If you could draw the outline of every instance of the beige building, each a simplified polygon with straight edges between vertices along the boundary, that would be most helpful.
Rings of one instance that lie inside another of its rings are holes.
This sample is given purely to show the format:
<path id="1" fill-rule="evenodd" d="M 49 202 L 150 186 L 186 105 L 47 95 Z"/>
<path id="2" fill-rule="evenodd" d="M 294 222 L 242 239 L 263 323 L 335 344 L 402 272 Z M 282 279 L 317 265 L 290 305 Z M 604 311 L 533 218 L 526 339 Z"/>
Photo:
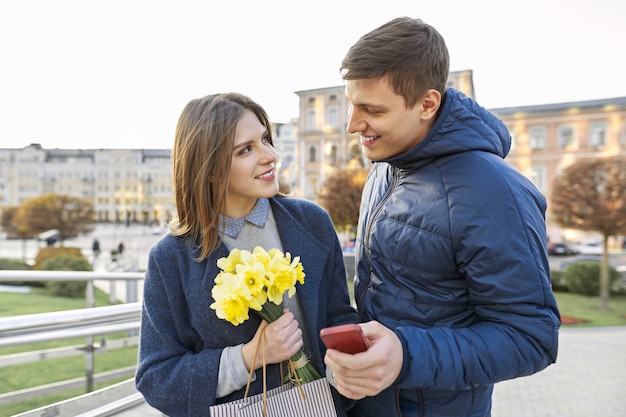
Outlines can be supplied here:
<path id="1" fill-rule="evenodd" d="M 582 158 L 592 158 L 619 155 L 626 156 L 626 97 L 575 102 L 508 108 L 489 109 L 507 125 L 513 139 L 511 151 L 506 159 L 537 186 L 548 200 L 548 234 L 552 241 L 559 242 L 564 240 L 575 241 L 590 237 L 572 230 L 562 230 L 551 222 L 549 212 L 552 183 L 565 167 Z"/>
<path id="2" fill-rule="evenodd" d="M 0 149 L 0 207 L 17 207 L 27 199 L 48 193 L 69 195 L 93 200 L 97 222 L 127 222 L 152 223 L 163 222 L 174 213 L 173 189 L 170 156 L 170 151 L 163 149 L 151 150 L 145 149 L 44 149 L 38 144 L 33 144 L 21 149 Z"/>
<path id="3" fill-rule="evenodd" d="M 346 129 L 348 118 L 348 105 L 346 100 L 343 86 L 329 87 L 295 92 L 299 97 L 299 115 L 297 128 L 298 148 L 297 152 L 299 173 L 296 185 L 293 190 L 295 195 L 312 200 L 316 198 L 318 192 L 328 176 L 337 169 L 344 169 L 350 166 L 366 166 L 361 154 L 358 135 L 349 135 Z"/>

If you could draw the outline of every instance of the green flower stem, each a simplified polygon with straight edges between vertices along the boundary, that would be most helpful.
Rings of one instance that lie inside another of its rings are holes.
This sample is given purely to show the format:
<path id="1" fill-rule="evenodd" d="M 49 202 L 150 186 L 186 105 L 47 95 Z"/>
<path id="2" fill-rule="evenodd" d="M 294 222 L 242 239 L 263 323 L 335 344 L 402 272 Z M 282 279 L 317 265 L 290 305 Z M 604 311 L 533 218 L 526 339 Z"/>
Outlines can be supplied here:
<path id="1" fill-rule="evenodd" d="M 263 306 L 261 311 L 256 311 L 260 316 L 269 323 L 278 319 L 283 313 L 283 307 L 275 304 L 268 300 Z M 306 365 L 296 369 L 297 376 L 300 380 L 301 383 L 311 382 L 322 377 L 312 364 L 307 359 Z M 301 347 L 291 358 L 292 362 L 296 363 L 301 359 L 304 354 L 304 351 Z M 285 379 L 289 379 L 289 373 L 292 373 L 290 368 L 289 372 Z"/>

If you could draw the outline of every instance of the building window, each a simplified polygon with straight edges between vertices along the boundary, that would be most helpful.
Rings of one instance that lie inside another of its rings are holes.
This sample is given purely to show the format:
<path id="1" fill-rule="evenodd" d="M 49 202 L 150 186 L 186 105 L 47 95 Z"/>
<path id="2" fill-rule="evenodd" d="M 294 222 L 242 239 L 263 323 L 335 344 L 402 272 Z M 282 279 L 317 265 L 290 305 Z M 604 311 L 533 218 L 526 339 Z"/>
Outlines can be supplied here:
<path id="1" fill-rule="evenodd" d="M 545 150 L 546 148 L 547 134 L 547 130 L 545 126 L 535 126 L 530 128 L 529 129 L 529 144 L 531 150 Z"/>
<path id="2" fill-rule="evenodd" d="M 577 143 L 575 135 L 575 128 L 571 125 L 560 125 L 558 131 L 558 149 L 567 149 L 572 150 L 577 147 Z"/>
<path id="3" fill-rule="evenodd" d="M 328 123 L 329 127 L 334 128 L 338 128 L 339 126 L 338 113 L 338 106 L 334 105 L 328 107 Z"/>
<path id="4" fill-rule="evenodd" d="M 337 147 L 336 145 L 332 145 L 330 150 L 329 159 L 329 165 L 334 166 L 337 162 Z"/>
<path id="5" fill-rule="evenodd" d="M 312 130 L 316 130 L 316 124 L 317 126 L 316 119 L 316 112 L 314 108 L 309 108 L 307 111 L 307 120 L 306 118 L 307 124 L 307 130 L 312 131 Z"/>
<path id="6" fill-rule="evenodd" d="M 589 140 L 589 146 L 595 149 L 599 149 L 603 148 L 606 144 L 606 136 L 607 126 L 606 122 L 595 122 L 590 125 Z"/>
<path id="7" fill-rule="evenodd" d="M 546 167 L 531 167 L 529 178 L 534 185 L 538 188 L 540 192 L 544 193 L 546 190 Z"/>
<path id="8" fill-rule="evenodd" d="M 317 159 L 316 156 L 317 151 L 315 146 L 311 146 L 309 149 L 309 162 L 316 162 Z"/>

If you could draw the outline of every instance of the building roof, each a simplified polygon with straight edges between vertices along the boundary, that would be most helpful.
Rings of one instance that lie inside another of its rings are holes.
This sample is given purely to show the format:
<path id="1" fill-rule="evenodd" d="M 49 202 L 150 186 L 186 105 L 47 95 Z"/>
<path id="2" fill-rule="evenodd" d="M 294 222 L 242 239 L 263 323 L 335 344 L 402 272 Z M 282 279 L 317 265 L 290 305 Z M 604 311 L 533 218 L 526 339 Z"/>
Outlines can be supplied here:
<path id="1" fill-rule="evenodd" d="M 626 97 L 618 97 L 614 98 L 598 99 L 583 101 L 557 103 L 537 105 L 522 106 L 488 109 L 493 113 L 499 116 L 512 115 L 518 113 L 530 114 L 558 112 L 577 108 L 583 110 L 588 110 L 599 109 L 606 110 L 605 106 L 612 106 L 614 110 L 626 109 Z"/>

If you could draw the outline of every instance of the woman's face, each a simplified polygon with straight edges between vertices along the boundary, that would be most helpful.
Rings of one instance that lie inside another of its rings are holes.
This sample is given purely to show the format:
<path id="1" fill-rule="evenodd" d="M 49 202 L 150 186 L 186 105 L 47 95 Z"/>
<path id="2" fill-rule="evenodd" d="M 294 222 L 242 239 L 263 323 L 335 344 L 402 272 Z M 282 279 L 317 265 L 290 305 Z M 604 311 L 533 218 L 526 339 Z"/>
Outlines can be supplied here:
<path id="1" fill-rule="evenodd" d="M 235 135 L 230 172 L 230 180 L 227 197 L 226 206 L 224 215 L 235 218 L 243 218 L 251 211 L 258 198 L 275 196 L 279 189 L 278 178 L 275 166 L 276 160 L 276 153 L 270 142 L 270 135 L 266 128 L 252 112 L 247 110 L 237 124 Z"/>

